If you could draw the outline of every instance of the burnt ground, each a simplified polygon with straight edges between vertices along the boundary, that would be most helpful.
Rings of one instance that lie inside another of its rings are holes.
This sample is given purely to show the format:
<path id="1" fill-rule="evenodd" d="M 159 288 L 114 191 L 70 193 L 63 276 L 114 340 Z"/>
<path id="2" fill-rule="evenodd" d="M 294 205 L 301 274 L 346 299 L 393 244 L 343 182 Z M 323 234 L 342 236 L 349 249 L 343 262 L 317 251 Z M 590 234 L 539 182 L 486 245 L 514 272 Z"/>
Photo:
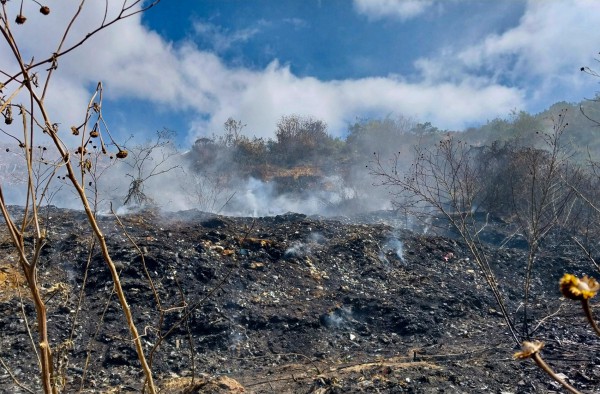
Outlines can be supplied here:
<path id="1" fill-rule="evenodd" d="M 162 342 L 152 357 L 153 369 L 163 393 L 178 393 L 196 375 L 192 392 L 299 393 L 545 393 L 562 391 L 530 361 L 514 361 L 511 356 L 517 350 L 492 295 L 464 245 L 456 239 L 422 235 L 392 227 L 393 216 L 329 219 L 293 214 L 255 219 L 224 217 L 192 211 L 161 215 L 148 211 L 121 217 L 135 248 L 111 215 L 99 218 L 148 352 L 171 327 L 176 326 Z M 90 238 L 82 212 L 52 209 L 45 213 L 49 241 L 43 250 L 40 279 L 45 288 L 53 350 L 62 364 L 55 366 L 66 383 L 65 392 L 78 392 L 85 374 L 83 392 L 139 392 L 143 381 L 120 307 L 111 292 L 111 279 L 97 247 L 90 253 Z M 536 266 L 532 290 L 532 327 L 537 327 L 533 337 L 547 343 L 542 354 L 555 369 L 565 374 L 571 383 L 586 393 L 600 392 L 599 339 L 589 330 L 578 304 L 562 300 L 556 285 L 564 272 L 593 273 L 589 263 L 572 246 L 544 249 Z M 12 379 L 39 392 L 35 358 L 24 323 L 19 294 L 24 298 L 24 311 L 35 335 L 33 308 L 14 268 L 16 259 L 6 233 L 2 228 L 0 280 L 0 357 L 5 368 L 0 368 L 0 392 L 25 393 Z M 511 314 L 519 317 L 525 249 L 490 247 L 487 252 Z M 160 314 L 145 272 L 153 279 L 164 313 Z"/>

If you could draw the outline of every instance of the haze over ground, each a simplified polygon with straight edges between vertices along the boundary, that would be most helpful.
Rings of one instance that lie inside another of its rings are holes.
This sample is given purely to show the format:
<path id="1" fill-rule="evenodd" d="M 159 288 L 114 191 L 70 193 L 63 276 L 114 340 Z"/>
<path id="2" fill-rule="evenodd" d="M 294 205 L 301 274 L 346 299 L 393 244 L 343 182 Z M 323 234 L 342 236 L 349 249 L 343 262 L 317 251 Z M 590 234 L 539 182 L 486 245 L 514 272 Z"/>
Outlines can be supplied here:
<path id="1" fill-rule="evenodd" d="M 68 134 L 68 126 L 81 123 L 83 111 L 99 79 L 104 84 L 103 114 L 115 139 L 132 145 L 152 138 L 163 127 L 174 131 L 174 141 L 181 152 L 187 151 L 198 138 L 223 135 L 225 120 L 232 118 L 244 124 L 243 134 L 273 139 L 278 121 L 292 114 L 324 121 L 331 136 L 344 138 L 358 119 L 406 119 L 414 123 L 425 122 L 440 130 L 458 131 L 524 111 L 535 114 L 560 101 L 577 102 L 596 95 L 597 81 L 579 70 L 583 66 L 594 66 L 599 38 L 600 6 L 596 1 L 577 0 L 492 2 L 471 0 L 457 1 L 382 0 L 328 1 L 180 1 L 164 0 L 149 12 L 140 14 L 97 34 L 87 44 L 60 60 L 47 104 L 62 129 L 65 142 L 79 143 Z M 323 199 L 328 202 L 353 195 L 337 178 L 330 183 L 342 185 L 332 196 L 312 195 L 303 200 L 290 200 L 260 179 L 241 177 L 234 190 L 228 190 L 222 197 L 234 194 L 248 205 L 229 213 L 252 215 L 285 211 L 319 212 Z M 76 6 L 56 3 L 49 18 L 35 18 L 37 31 L 44 31 L 44 37 L 19 37 L 25 59 L 29 53 L 51 53 Z M 189 171 L 147 181 L 144 186 L 162 196 L 161 205 L 181 210 L 191 206 L 183 189 L 190 185 Z M 131 181 L 127 168 L 118 168 L 104 180 L 111 187 L 103 194 L 108 200 L 121 201 Z M 83 36 L 93 27 L 98 25 L 103 14 L 102 4 L 92 3 L 72 29 L 70 39 Z M 357 172 L 362 187 L 371 187 L 373 180 Z M 7 189 L 8 200 L 18 202 L 24 190 L 13 193 Z M 23 12 L 29 16 L 38 12 L 30 1 Z M 31 29 L 16 29 L 17 35 L 33 34 Z M 11 159 L 6 154 L 3 165 Z"/>

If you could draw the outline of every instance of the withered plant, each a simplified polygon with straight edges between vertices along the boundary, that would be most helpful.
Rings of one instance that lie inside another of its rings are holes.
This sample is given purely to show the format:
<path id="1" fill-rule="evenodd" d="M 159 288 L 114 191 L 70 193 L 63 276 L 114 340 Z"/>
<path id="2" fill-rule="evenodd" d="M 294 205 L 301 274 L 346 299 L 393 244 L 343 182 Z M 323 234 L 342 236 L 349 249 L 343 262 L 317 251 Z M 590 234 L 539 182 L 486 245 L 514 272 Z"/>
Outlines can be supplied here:
<path id="1" fill-rule="evenodd" d="M 408 171 L 401 167 L 399 153 L 388 163 L 383 161 L 376 155 L 371 172 L 377 176 L 383 185 L 392 187 L 396 205 L 412 215 L 430 220 L 440 217 L 464 240 L 495 298 L 515 340 L 519 338 L 514 330 L 515 318 L 509 315 L 505 307 L 499 287 L 484 250 L 480 235 L 487 225 L 489 216 L 501 217 L 510 227 L 514 234 L 521 234 L 529 247 L 524 268 L 521 336 L 528 339 L 532 333 L 530 326 L 531 318 L 529 309 L 532 278 L 537 258 L 549 235 L 571 230 L 581 211 L 581 204 L 573 187 L 580 185 L 584 178 L 582 169 L 571 160 L 568 144 L 563 142 L 568 123 L 566 119 L 566 110 L 549 119 L 551 126 L 546 130 L 538 130 L 535 134 L 539 139 L 537 147 L 521 147 L 509 144 L 487 148 L 474 147 L 454 136 L 447 136 L 432 148 L 417 146 L 413 162 Z"/>
<path id="2" fill-rule="evenodd" d="M 440 215 L 466 244 L 476 266 L 480 270 L 487 285 L 492 293 L 510 332 L 516 343 L 521 343 L 514 324 L 514 320 L 507 308 L 504 296 L 500 288 L 479 233 L 488 225 L 487 218 L 483 224 L 476 217 L 477 206 L 481 203 L 480 198 L 484 193 L 484 184 L 475 162 L 475 152 L 470 145 L 451 136 L 446 136 L 433 147 L 415 146 L 414 160 L 409 169 L 401 168 L 400 152 L 388 161 L 384 161 L 376 154 L 371 166 L 371 172 L 379 181 L 381 185 L 389 187 L 397 208 L 414 217 L 430 221 Z"/>
<path id="3" fill-rule="evenodd" d="M 574 275 L 566 273 L 561 279 L 559 283 L 560 291 L 565 298 L 581 302 L 582 308 L 588 322 L 596 334 L 600 337 L 600 330 L 593 316 L 591 306 L 589 300 L 595 296 L 600 289 L 600 284 L 593 278 L 586 276 L 579 278 Z M 524 341 L 522 344 L 522 350 L 514 354 L 514 358 L 522 360 L 530 358 L 533 359 L 537 366 L 550 376 L 554 380 L 561 385 L 569 392 L 573 394 L 583 394 L 564 379 L 564 375 L 556 373 L 543 359 L 540 352 L 544 345 L 542 341 Z"/>
<path id="4" fill-rule="evenodd" d="M 596 266 L 592 254 L 573 234 L 582 231 L 582 217 L 591 212 L 600 217 L 600 209 L 594 201 L 596 194 L 587 194 L 595 183 L 593 173 L 571 160 L 568 147 L 562 140 L 568 125 L 564 110 L 551 119 L 552 125 L 547 131 L 538 131 L 541 141 L 537 148 L 529 147 L 507 148 L 507 164 L 495 169 L 503 172 L 500 186 L 492 184 L 494 165 L 480 165 L 481 150 L 451 136 L 444 138 L 434 147 L 416 147 L 414 161 L 408 170 L 400 166 L 399 154 L 386 163 L 376 154 L 371 166 L 372 174 L 378 177 L 380 184 L 389 187 L 397 207 L 409 214 L 430 221 L 442 217 L 441 225 L 454 230 L 464 242 L 494 296 L 514 341 L 523 346 L 523 350 L 515 354 L 516 359 L 532 358 L 537 365 L 567 390 L 575 394 L 580 393 L 547 365 L 540 354 L 544 342 L 529 340 L 546 318 L 542 319 L 533 330 L 528 310 L 534 266 L 541 263 L 538 258 L 540 252 L 548 245 L 560 242 L 570 237 L 576 241 Z M 493 271 L 480 235 L 489 223 L 487 218 L 495 213 L 490 207 L 500 207 L 502 216 L 514 232 L 521 234 L 528 246 L 523 275 L 523 301 L 518 310 L 523 307 L 522 332 L 516 329 L 516 312 L 509 312 L 499 283 Z M 567 273 L 560 282 L 560 289 L 565 297 L 580 301 L 586 317 L 593 330 L 600 336 L 600 330 L 593 317 L 589 300 L 600 290 L 600 285 L 592 278 L 579 278 Z M 499 187 L 508 201 L 497 202 L 498 190 L 492 188 Z"/>
<path id="5" fill-rule="evenodd" d="M 557 189 L 556 185 L 560 185 L 558 202 L 564 202 L 558 205 L 569 212 L 574 204 L 566 202 L 564 196 L 569 195 L 568 200 L 576 200 L 583 205 L 586 219 L 582 221 L 570 237 L 580 248 L 596 269 L 600 272 L 600 266 L 593 256 L 597 253 L 597 241 L 600 230 L 598 219 L 600 215 L 600 208 L 597 203 L 598 195 L 598 185 L 600 181 L 600 166 L 588 151 L 588 162 L 586 168 L 581 167 L 578 172 L 571 170 L 570 174 L 581 172 L 575 176 L 569 176 L 564 172 L 552 177 L 551 186 L 547 188 L 553 195 Z M 565 298 L 580 302 L 588 323 L 596 335 L 600 336 L 600 329 L 593 315 L 590 299 L 595 297 L 600 288 L 600 284 L 592 277 L 584 276 L 580 278 L 570 273 L 565 273 L 559 283 L 559 290 Z M 522 347 L 522 351 L 515 353 L 514 358 L 519 359 L 531 358 L 538 366 L 567 391 L 574 394 L 582 394 L 576 388 L 565 381 L 564 376 L 558 374 L 548 366 L 542 358 L 540 352 L 544 344 L 540 341 L 532 342 L 524 341 Z M 560 138 L 567 124 L 563 112 L 561 121 L 555 124 L 554 133 L 546 136 L 549 146 L 556 148 L 560 143 Z M 598 127 L 600 125 L 600 121 L 590 116 L 585 108 L 580 105 L 580 113 Z M 600 77 L 596 71 L 588 67 L 581 67 L 581 71 L 595 77 Z M 556 158 L 557 167 L 562 164 L 558 154 L 551 150 Z M 598 103 L 599 99 L 597 95 L 592 101 Z"/>
<path id="6" fill-rule="evenodd" d="M 77 125 L 61 125 L 56 122 L 57 115 L 50 112 L 47 98 L 55 73 L 59 72 L 62 59 L 67 55 L 77 56 L 76 50 L 99 32 L 116 23 L 154 7 L 160 1 L 124 0 L 114 16 L 108 11 L 115 7 L 105 0 L 105 11 L 97 26 L 90 26 L 89 32 L 80 38 L 72 36 L 73 26 L 80 18 L 83 9 L 90 5 L 84 0 L 72 3 L 72 18 L 52 21 L 55 26 L 64 25 L 63 32 L 55 46 L 49 46 L 36 53 L 23 54 L 24 43 L 18 40 L 22 36 L 18 30 L 32 29 L 38 34 L 44 34 L 35 28 L 40 18 L 55 18 L 47 5 L 40 5 L 39 12 L 30 16 L 25 13 L 40 4 L 33 0 L 10 1 L 0 0 L 0 31 L 2 38 L 2 56 L 4 67 L 0 72 L 0 110 L 6 127 L 1 131 L 17 142 L 23 153 L 22 169 L 26 179 L 22 202 L 23 212 L 20 217 L 11 212 L 4 197 L 4 184 L 0 184 L 0 208 L 35 308 L 37 333 L 38 361 L 43 393 L 58 393 L 62 386 L 59 371 L 54 370 L 56 353 L 62 352 L 48 335 L 48 323 L 45 300 L 42 294 L 44 283 L 40 283 L 40 257 L 46 242 L 47 234 L 39 212 L 58 174 L 65 178 L 65 185 L 73 190 L 86 214 L 89 227 L 94 234 L 112 278 L 114 289 L 123 311 L 146 381 L 146 388 L 151 394 L 156 392 L 151 370 L 146 360 L 140 337 L 103 233 L 97 222 L 87 189 L 94 180 L 90 175 L 94 170 L 98 156 L 93 154 L 89 141 L 97 141 L 95 151 L 103 155 L 112 155 L 116 158 L 123 158 L 128 154 L 112 138 L 102 115 L 102 84 L 98 85 L 88 104 L 82 103 L 83 122 Z M 79 135 L 81 140 L 76 147 L 68 146 L 63 136 L 68 133 Z M 48 166 L 51 170 L 40 172 L 39 166 Z M 43 156 L 35 146 L 42 147 Z M 56 161 L 46 159 L 56 157 Z"/>
<path id="7" fill-rule="evenodd" d="M 235 192 L 230 192 L 228 183 L 229 179 L 221 176 L 217 173 L 197 172 L 190 171 L 185 175 L 188 181 L 185 185 L 181 187 L 181 191 L 187 202 L 191 204 L 198 209 L 208 212 L 220 213 L 235 194 Z"/>
<path id="8" fill-rule="evenodd" d="M 578 197 L 569 184 L 578 185 L 582 182 L 582 173 L 577 165 L 571 161 L 570 148 L 564 140 L 564 135 L 568 126 L 566 110 L 561 112 L 551 118 L 552 126 L 548 131 L 537 130 L 540 141 L 539 148 L 525 147 L 515 152 L 506 173 L 509 189 L 509 214 L 517 232 L 523 235 L 528 247 L 524 284 L 522 333 L 525 338 L 531 337 L 530 323 L 531 317 L 529 308 L 534 267 L 538 263 L 537 258 L 545 243 L 549 243 L 547 237 L 553 232 L 559 232 L 563 229 L 573 230 L 572 223 L 578 216 Z"/>
<path id="9" fill-rule="evenodd" d="M 153 204 L 153 200 L 145 191 L 145 186 L 149 180 L 155 177 L 160 176 L 181 168 L 180 164 L 175 164 L 172 159 L 179 154 L 172 141 L 174 133 L 169 130 L 166 129 L 156 132 L 156 138 L 152 141 L 148 141 L 144 144 L 135 146 L 126 150 L 127 154 L 123 164 L 130 170 L 125 174 L 131 181 L 127 195 L 124 200 L 124 205 L 133 204 L 140 206 Z"/>

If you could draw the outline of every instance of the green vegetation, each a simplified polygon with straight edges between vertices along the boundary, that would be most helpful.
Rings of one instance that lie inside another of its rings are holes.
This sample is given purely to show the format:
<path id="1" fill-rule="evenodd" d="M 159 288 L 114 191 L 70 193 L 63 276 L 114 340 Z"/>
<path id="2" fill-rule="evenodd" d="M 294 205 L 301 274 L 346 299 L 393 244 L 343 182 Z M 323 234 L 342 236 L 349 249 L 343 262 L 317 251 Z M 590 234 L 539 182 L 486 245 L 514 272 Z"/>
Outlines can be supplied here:
<path id="1" fill-rule="evenodd" d="M 600 152 L 600 139 L 596 137 L 597 125 L 589 119 L 597 114 L 595 102 L 585 101 L 577 104 L 559 103 L 539 114 L 533 115 L 517 111 L 502 119 L 494 119 L 479 127 L 462 131 L 442 130 L 429 123 L 418 123 L 404 117 L 358 120 L 349 125 L 343 138 L 332 137 L 325 122 L 309 117 L 291 115 L 282 117 L 273 131 L 274 139 L 256 138 L 241 120 L 228 119 L 222 131 L 209 138 L 199 138 L 185 156 L 194 175 L 209 179 L 231 193 L 223 193 L 223 197 L 235 192 L 235 184 L 251 177 L 267 182 L 275 181 L 279 193 L 302 194 L 309 188 L 320 190 L 328 188 L 326 179 L 338 178 L 347 194 L 337 201 L 349 209 L 360 209 L 373 194 L 365 195 L 364 191 L 372 188 L 374 181 L 372 176 L 373 164 L 378 160 L 393 160 L 397 171 L 401 174 L 413 164 L 415 150 L 433 149 L 441 140 L 458 139 L 470 150 L 469 155 L 476 163 L 483 190 L 476 203 L 477 209 L 505 216 L 514 214 L 509 205 L 513 188 L 520 188 L 516 182 L 526 182 L 523 169 L 533 157 L 540 163 L 549 160 L 553 149 L 560 151 L 562 165 L 572 168 L 576 165 L 581 171 L 590 165 Z M 559 118 L 561 131 L 556 141 L 560 146 L 553 147 L 551 140 Z M 374 192 L 383 196 L 377 201 L 386 200 L 384 189 Z"/>

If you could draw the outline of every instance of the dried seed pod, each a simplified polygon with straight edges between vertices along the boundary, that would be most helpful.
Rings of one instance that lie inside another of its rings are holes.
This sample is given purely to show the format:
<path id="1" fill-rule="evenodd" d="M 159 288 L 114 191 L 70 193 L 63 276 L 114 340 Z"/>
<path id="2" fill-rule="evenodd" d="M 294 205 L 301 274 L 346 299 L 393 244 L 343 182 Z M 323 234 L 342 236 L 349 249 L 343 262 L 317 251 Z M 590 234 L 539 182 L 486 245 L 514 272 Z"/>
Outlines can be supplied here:
<path id="1" fill-rule="evenodd" d="M 8 125 L 12 124 L 13 120 L 13 118 L 11 117 L 5 117 L 4 121 L 6 125 L 7 124 Z"/>
<path id="2" fill-rule="evenodd" d="M 24 15 L 20 14 L 16 16 L 15 22 L 20 25 L 23 24 L 24 24 L 27 19 Z"/>
<path id="3" fill-rule="evenodd" d="M 87 150 L 80 146 L 77 149 L 76 153 L 79 154 L 84 154 L 84 156 L 87 152 Z"/>
<path id="4" fill-rule="evenodd" d="M 71 127 L 72 134 L 76 136 L 79 135 L 79 129 L 74 126 Z"/>
<path id="5" fill-rule="evenodd" d="M 95 138 L 97 138 L 99 135 L 99 133 L 97 129 L 92 129 L 90 133 L 90 137 Z"/>
<path id="6" fill-rule="evenodd" d="M 42 13 L 44 15 L 48 15 L 50 12 L 50 8 L 47 6 L 42 6 L 40 9 L 40 13 Z"/>
<path id="7" fill-rule="evenodd" d="M 82 163 L 80 165 L 85 173 L 87 171 L 89 172 L 92 168 L 92 162 L 88 159 L 87 159 Z"/>
<path id="8" fill-rule="evenodd" d="M 126 150 L 119 150 L 119 151 L 116 155 L 117 158 L 123 159 L 127 157 L 128 153 Z"/>

